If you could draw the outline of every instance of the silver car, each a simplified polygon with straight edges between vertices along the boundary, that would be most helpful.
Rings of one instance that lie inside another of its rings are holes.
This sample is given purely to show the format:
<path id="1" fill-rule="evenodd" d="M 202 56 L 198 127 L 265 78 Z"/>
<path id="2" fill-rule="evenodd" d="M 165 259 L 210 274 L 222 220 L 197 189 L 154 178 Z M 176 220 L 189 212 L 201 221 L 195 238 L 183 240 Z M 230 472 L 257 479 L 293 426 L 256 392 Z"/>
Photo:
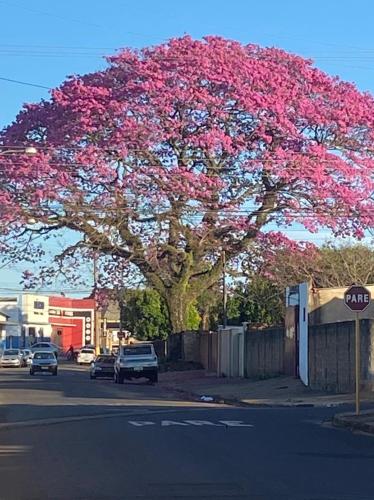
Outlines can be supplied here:
<path id="1" fill-rule="evenodd" d="M 53 374 L 51 375 L 57 376 L 58 370 L 58 365 L 57 360 L 53 352 L 49 351 L 37 351 L 33 354 L 30 366 L 30 375 L 34 375 L 37 372 L 48 372 Z"/>
<path id="2" fill-rule="evenodd" d="M 22 365 L 22 354 L 20 350 L 18 349 L 5 349 L 1 357 L 0 362 L 0 366 L 5 367 L 21 367 Z"/>
<path id="3" fill-rule="evenodd" d="M 30 349 L 23 349 L 21 350 L 22 360 L 22 366 L 26 367 L 27 366 L 30 364 L 29 359 L 31 362 L 32 353 Z"/>

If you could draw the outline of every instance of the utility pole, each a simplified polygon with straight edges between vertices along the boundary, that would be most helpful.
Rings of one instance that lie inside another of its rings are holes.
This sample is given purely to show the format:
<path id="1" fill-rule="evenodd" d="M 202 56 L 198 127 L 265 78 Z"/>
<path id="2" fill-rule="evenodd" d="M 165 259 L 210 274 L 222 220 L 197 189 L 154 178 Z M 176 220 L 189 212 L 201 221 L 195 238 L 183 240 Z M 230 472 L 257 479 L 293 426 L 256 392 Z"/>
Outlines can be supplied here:
<path id="1" fill-rule="evenodd" d="M 98 275 L 98 259 L 97 252 L 95 252 L 93 258 L 93 266 L 94 288 L 94 297 L 95 301 L 94 314 L 94 335 L 95 351 L 96 355 L 100 354 L 100 318 L 97 309 L 97 304 L 96 299 L 97 295 Z"/>
<path id="2" fill-rule="evenodd" d="M 120 323 L 119 325 L 120 329 L 118 337 L 118 342 L 119 348 L 122 344 L 122 340 L 124 335 L 123 332 L 123 288 L 118 288 L 117 292 L 117 296 L 119 309 L 119 317 Z"/>
<path id="3" fill-rule="evenodd" d="M 226 277 L 226 257 L 224 249 L 222 252 L 222 268 L 223 288 L 223 328 L 225 329 L 227 326 L 227 298 Z"/>

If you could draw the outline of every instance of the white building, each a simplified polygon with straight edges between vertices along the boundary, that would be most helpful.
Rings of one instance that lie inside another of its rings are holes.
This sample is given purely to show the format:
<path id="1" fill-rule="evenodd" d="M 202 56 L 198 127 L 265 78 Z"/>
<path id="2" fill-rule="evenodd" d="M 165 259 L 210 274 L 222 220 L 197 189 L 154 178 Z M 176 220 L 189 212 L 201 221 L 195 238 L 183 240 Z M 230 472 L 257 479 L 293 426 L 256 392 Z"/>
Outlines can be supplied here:
<path id="1" fill-rule="evenodd" d="M 49 320 L 49 297 L 31 293 L 25 293 L 17 297 L 0 297 L 0 314 L 7 315 L 7 320 L 0 333 L 0 341 L 8 347 L 23 347 L 43 338 L 50 338 L 52 329 Z"/>

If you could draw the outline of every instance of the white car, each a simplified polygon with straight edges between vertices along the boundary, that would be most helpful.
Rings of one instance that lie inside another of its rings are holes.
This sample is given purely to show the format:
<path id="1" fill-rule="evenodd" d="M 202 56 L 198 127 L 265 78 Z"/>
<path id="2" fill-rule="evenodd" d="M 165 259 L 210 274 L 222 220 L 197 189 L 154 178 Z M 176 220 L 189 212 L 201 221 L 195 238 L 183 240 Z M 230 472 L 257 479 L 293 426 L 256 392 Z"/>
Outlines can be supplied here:
<path id="1" fill-rule="evenodd" d="M 123 384 L 125 379 L 131 380 L 131 379 L 144 377 L 149 379 L 153 383 L 158 382 L 158 359 L 152 344 L 138 344 L 121 346 L 114 365 L 114 382 L 116 383 Z"/>
<path id="2" fill-rule="evenodd" d="M 57 345 L 50 342 L 39 342 L 30 346 L 30 348 L 32 352 L 33 353 L 37 351 L 41 351 L 48 352 L 46 351 L 53 352 L 55 355 L 57 360 L 59 348 Z"/>
<path id="3" fill-rule="evenodd" d="M 21 350 L 17 349 L 5 349 L 0 359 L 0 366 L 5 367 L 21 367 L 22 365 L 22 355 Z"/>
<path id="4" fill-rule="evenodd" d="M 77 359 L 78 364 L 82 365 L 83 364 L 90 364 L 94 361 L 96 356 L 95 353 L 95 349 L 91 348 L 83 348 L 79 351 Z"/>

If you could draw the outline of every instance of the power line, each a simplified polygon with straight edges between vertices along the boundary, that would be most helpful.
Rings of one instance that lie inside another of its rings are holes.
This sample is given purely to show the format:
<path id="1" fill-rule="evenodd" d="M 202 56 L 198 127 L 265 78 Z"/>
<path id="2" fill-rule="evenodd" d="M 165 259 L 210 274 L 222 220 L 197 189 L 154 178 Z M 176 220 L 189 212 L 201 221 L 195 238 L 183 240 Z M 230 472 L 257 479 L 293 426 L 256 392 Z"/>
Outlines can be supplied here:
<path id="1" fill-rule="evenodd" d="M 121 48 L 111 47 L 87 47 L 83 46 L 79 47 L 59 46 L 34 46 L 0 45 L 0 53 L 3 55 L 15 56 L 14 55 L 22 56 L 49 57 L 57 57 L 87 56 L 91 57 L 114 56 L 121 53 Z M 360 54 L 345 53 L 335 54 L 314 54 L 311 57 L 318 61 L 325 61 L 365 60 L 371 60 L 374 56 L 373 51 L 368 51 Z M 186 61 L 185 57 L 174 56 L 174 57 L 166 56 L 161 60 L 166 61 Z M 110 54 L 102 51 L 114 51 Z"/>
<path id="2" fill-rule="evenodd" d="M 23 288 L 1 287 L 0 286 L 0 291 L 6 291 L 21 292 L 25 293 L 29 292 L 30 293 L 41 292 L 58 293 L 62 292 L 71 293 L 91 293 L 92 291 L 92 286 L 91 288 L 81 289 L 68 289 L 64 288 L 56 289 L 43 288 L 45 289 L 37 288 L 27 289 Z"/>
<path id="3" fill-rule="evenodd" d="M 90 52 L 82 53 L 72 52 L 58 53 L 54 54 L 49 52 L 41 53 L 43 52 L 31 52 L 25 55 L 28 57 L 48 57 L 59 58 L 76 56 L 83 57 L 107 57 L 105 56 L 115 57 L 121 53 L 119 52 L 110 55 L 103 53 L 93 54 Z M 353 56 L 349 57 L 345 56 L 322 56 L 318 57 L 318 60 L 335 62 L 343 62 L 347 60 L 347 59 L 359 61 L 366 61 L 370 62 L 374 59 L 374 55 L 372 56 Z M 149 61 L 162 63 L 163 62 L 195 62 L 197 58 L 193 56 L 187 57 L 189 56 L 178 57 L 174 57 L 164 57 L 157 59 L 150 57 L 144 59 Z M 0 80 L 6 81 L 12 83 L 50 90 L 52 88 L 43 85 L 26 82 L 8 78 L 0 77 Z M 4 56 L 8 55 L 12 57 L 17 56 L 22 56 L 23 54 L 16 51 L 4 51 L 4 49 L 0 49 L 0 53 Z M 358 69 L 373 69 L 368 67 L 361 67 Z M 358 68 L 355 67 L 344 65 L 347 67 Z"/>
<path id="4" fill-rule="evenodd" d="M 12 83 L 28 86 L 45 89 L 50 90 L 50 87 L 48 87 L 41 85 L 28 82 L 21 81 L 13 79 L 2 77 L 0 77 L 0 80 Z"/>

